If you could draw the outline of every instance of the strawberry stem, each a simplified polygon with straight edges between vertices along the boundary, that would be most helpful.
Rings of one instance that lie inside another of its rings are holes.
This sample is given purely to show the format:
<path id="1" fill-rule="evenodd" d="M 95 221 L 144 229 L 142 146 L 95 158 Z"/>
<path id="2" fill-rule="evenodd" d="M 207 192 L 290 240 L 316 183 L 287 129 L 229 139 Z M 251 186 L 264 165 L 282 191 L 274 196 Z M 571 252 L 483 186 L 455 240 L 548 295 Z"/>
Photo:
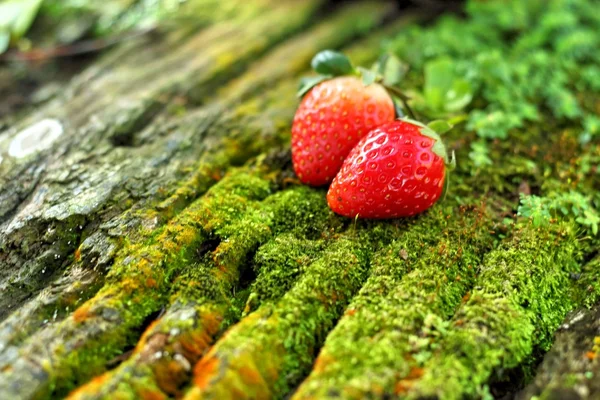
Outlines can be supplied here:
<path id="1" fill-rule="evenodd" d="M 395 96 L 400 99 L 403 105 L 411 118 L 411 119 L 415 120 L 417 119 L 414 112 L 408 104 L 408 100 L 410 100 L 410 98 L 399 89 L 395 87 L 386 85 L 384 85 L 384 87 L 391 95 Z"/>

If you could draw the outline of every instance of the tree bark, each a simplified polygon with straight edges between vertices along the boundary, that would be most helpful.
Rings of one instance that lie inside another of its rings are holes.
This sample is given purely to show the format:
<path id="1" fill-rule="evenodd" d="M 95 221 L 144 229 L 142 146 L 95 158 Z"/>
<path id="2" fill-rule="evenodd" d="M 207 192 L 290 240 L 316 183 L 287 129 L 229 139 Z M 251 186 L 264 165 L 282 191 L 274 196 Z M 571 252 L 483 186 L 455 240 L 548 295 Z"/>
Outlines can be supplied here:
<path id="1" fill-rule="evenodd" d="M 306 73 L 313 54 L 325 48 L 341 48 L 358 64 L 370 64 L 380 55 L 380 43 L 417 18 L 413 11 L 398 14 L 392 3 L 364 1 L 327 9 L 321 0 L 266 0 L 257 2 L 230 0 L 212 13 L 201 7 L 199 22 L 176 30 L 153 32 L 111 48 L 66 82 L 44 87 L 13 102 L 3 110 L 0 135 L 0 398 L 23 399 L 63 397 L 82 398 L 333 398 L 439 397 L 458 396 L 478 397 L 507 370 L 534 363 L 538 351 L 547 350 L 557 325 L 569 310 L 584 304 L 570 293 L 569 275 L 576 272 L 582 253 L 572 225 L 508 230 L 501 222 L 516 207 L 514 192 L 481 196 L 473 190 L 481 184 L 471 171 L 457 169 L 461 184 L 454 188 L 454 196 L 419 218 L 381 222 L 349 221 L 329 211 L 324 190 L 300 186 L 291 167 L 289 144 L 290 126 L 298 101 L 295 96 L 299 77 Z M 553 393 L 567 384 L 551 379 L 559 371 L 570 370 L 592 399 L 600 389 L 582 378 L 598 362 L 579 357 L 594 341 L 597 308 L 561 332 L 533 382 L 522 394 Z M 14 94 L 23 89 L 7 67 L 0 68 L 0 92 Z M 474 138 L 460 129 L 449 134 L 450 146 L 460 152 Z M 581 282 L 596 283 L 599 269 L 590 264 Z M 530 140 L 548 148 L 557 145 L 539 133 Z M 505 152 L 514 158 L 533 143 L 525 142 Z M 495 172 L 485 184 L 506 178 Z M 530 284 L 527 273 L 538 277 L 538 284 Z"/>

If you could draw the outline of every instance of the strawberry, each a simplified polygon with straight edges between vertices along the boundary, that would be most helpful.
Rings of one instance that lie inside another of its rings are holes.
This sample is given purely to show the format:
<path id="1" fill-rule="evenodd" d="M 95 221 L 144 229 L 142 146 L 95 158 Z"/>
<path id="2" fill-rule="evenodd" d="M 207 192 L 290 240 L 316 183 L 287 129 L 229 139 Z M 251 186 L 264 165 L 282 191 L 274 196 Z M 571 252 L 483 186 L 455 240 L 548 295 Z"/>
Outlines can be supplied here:
<path id="1" fill-rule="evenodd" d="M 353 77 L 338 77 L 318 84 L 304 97 L 296 113 L 292 128 L 292 158 L 295 171 L 302 182 L 314 186 L 324 185 L 330 182 L 338 171 L 344 159 L 357 142 L 372 129 L 395 118 L 393 102 L 383 87 L 377 84 L 364 86 L 360 79 Z"/>
<path id="2" fill-rule="evenodd" d="M 415 121 L 406 119 L 391 122 L 373 130 L 352 149 L 332 183 L 327 194 L 328 204 L 333 211 L 346 217 L 389 218 L 410 216 L 424 211 L 429 208 L 440 198 L 444 187 L 448 157 L 444 146 L 438 134 L 430 128 Z"/>
<path id="3" fill-rule="evenodd" d="M 398 61 L 390 58 L 377 65 L 382 74 L 361 68 L 355 68 L 343 54 L 327 50 L 316 55 L 312 62 L 312 67 L 321 75 L 304 82 L 299 94 L 304 96 L 296 112 L 292 127 L 292 158 L 295 171 L 302 182 L 314 186 L 329 184 L 340 168 L 345 158 L 358 141 L 375 127 L 395 120 L 395 106 L 391 95 L 387 92 L 395 89 L 387 85 L 396 81 L 403 72 Z M 386 74 L 389 79 L 383 79 Z"/>

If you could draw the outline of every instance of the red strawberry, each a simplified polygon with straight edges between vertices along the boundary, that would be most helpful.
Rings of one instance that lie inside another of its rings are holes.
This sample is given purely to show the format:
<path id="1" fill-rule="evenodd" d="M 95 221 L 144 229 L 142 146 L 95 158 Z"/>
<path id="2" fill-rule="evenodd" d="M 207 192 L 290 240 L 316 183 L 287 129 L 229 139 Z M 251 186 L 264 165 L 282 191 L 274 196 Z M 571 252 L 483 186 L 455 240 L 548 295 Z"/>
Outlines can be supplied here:
<path id="1" fill-rule="evenodd" d="M 325 185 L 330 182 L 339 170 L 345 158 L 358 141 L 374 128 L 380 125 L 395 120 L 395 109 L 391 98 L 381 85 L 374 83 L 367 86 L 357 77 L 346 76 L 328 80 L 317 85 L 305 96 L 296 112 L 292 128 L 292 158 L 295 172 L 303 183 L 315 186 Z"/>
<path id="2" fill-rule="evenodd" d="M 298 95 L 304 97 L 296 113 L 292 128 L 292 157 L 295 171 L 302 182 L 310 185 L 317 186 L 328 184 L 338 172 L 344 159 L 357 142 L 375 127 L 394 120 L 396 110 L 394 102 L 405 95 L 395 86 L 400 82 L 407 68 L 394 56 L 384 55 L 370 70 L 353 66 L 350 60 L 343 54 L 329 50 L 324 50 L 316 55 L 311 62 L 311 66 L 319 75 L 303 79 Z"/>
<path id="3" fill-rule="evenodd" d="M 372 131 L 353 148 L 330 187 L 327 196 L 329 206 L 336 213 L 353 218 L 357 216 L 368 218 L 391 218 L 409 216 L 422 212 L 431 207 L 439 198 L 443 191 L 448 156 L 440 137 L 430 128 L 410 120 L 398 120 L 379 127 Z"/>

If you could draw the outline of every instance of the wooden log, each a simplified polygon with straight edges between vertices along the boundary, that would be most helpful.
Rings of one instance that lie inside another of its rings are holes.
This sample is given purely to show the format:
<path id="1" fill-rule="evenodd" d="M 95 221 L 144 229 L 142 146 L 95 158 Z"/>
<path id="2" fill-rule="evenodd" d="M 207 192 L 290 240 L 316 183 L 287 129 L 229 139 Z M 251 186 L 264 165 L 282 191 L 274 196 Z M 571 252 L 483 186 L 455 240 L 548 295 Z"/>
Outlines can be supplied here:
<path id="1" fill-rule="evenodd" d="M 463 61 L 457 67 L 471 77 L 481 73 L 463 60 L 483 58 L 478 65 L 499 64 L 485 80 L 478 80 L 471 107 L 493 123 L 499 114 L 487 103 L 490 92 L 502 95 L 518 76 L 506 75 L 505 66 L 489 52 L 490 45 L 504 55 L 509 37 L 521 48 L 534 45 L 541 35 L 529 36 L 526 21 L 554 31 L 558 23 L 540 2 L 517 3 L 522 21 L 496 17 L 496 2 L 469 2 L 468 13 L 479 12 L 486 22 L 444 16 L 439 23 L 406 26 L 422 14 L 395 10 L 391 2 L 354 2 L 332 7 L 319 0 L 187 1 L 192 18 L 179 29 L 159 30 L 109 48 L 57 88 L 56 83 L 0 108 L 0 397 L 19 399 L 48 398 L 268 398 L 473 398 L 504 395 L 497 387 L 506 384 L 513 392 L 536 374 L 520 397 L 575 395 L 593 397 L 599 392 L 589 374 L 597 371 L 596 326 L 599 287 L 598 240 L 580 220 L 554 211 L 550 223 L 538 225 L 516 214 L 520 192 L 546 196 L 576 190 L 591 200 L 599 189 L 596 165 L 600 152 L 596 138 L 581 146 L 579 115 L 556 117 L 558 112 L 594 113 L 599 107 L 594 65 L 582 57 L 582 76 L 559 75 L 556 82 L 582 90 L 576 97 L 554 95 L 542 108 L 548 115 L 505 131 L 506 139 L 487 140 L 469 124 L 460 124 L 443 138 L 459 158 L 448 197 L 421 216 L 395 221 L 353 221 L 334 215 L 326 206 L 325 189 L 300 186 L 291 166 L 289 144 L 298 78 L 307 72 L 312 55 L 323 48 L 342 48 L 357 64 L 369 66 L 383 51 L 382 44 L 411 64 L 402 86 L 418 100 L 426 61 L 445 53 Z M 590 32 L 552 44 L 549 51 L 572 46 L 566 65 L 589 53 Z M 585 1 L 575 0 L 566 20 L 592 26 L 598 21 Z M 24 80 L 14 79 L 15 66 L 0 66 L 0 93 L 17 93 Z M 551 346 L 556 331 L 556 342 L 537 372 L 534 366 Z M 556 0 L 548 10 L 565 6 Z M 485 139 L 485 154 L 476 153 Z M 532 58 L 543 61 L 543 56 L 531 51 Z M 562 328 L 559 323 L 574 308 Z M 475 50 L 489 49 L 481 58 Z M 497 164 L 481 162 L 483 155 Z"/>

